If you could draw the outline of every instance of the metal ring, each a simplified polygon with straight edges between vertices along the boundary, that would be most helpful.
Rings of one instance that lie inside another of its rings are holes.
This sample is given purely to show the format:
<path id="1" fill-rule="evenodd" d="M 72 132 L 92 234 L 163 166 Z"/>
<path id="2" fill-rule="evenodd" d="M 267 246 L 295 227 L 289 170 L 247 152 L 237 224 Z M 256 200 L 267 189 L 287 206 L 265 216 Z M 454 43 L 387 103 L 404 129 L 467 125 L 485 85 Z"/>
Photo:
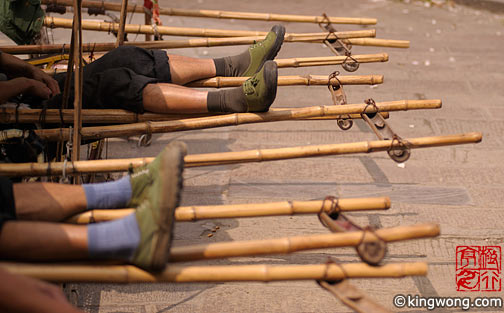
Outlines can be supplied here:
<path id="1" fill-rule="evenodd" d="M 390 146 L 387 152 L 391 159 L 398 163 L 403 163 L 407 161 L 410 157 L 411 153 L 408 142 L 404 140 L 396 134 L 395 134 L 393 138 Z M 394 148 L 394 142 L 397 142 L 398 146 Z"/>
<path id="2" fill-rule="evenodd" d="M 378 235 L 372 227 L 369 226 L 361 230 L 363 231 L 361 239 L 356 247 L 357 252 L 362 261 L 366 262 L 367 264 L 375 266 L 379 265 L 385 256 L 387 250 L 387 246 L 385 240 Z M 373 241 L 369 242 L 364 242 L 365 237 L 367 232 L 373 233 L 377 239 Z"/>
<path id="3" fill-rule="evenodd" d="M 144 147 L 149 146 L 152 142 L 152 135 L 150 134 L 145 134 L 141 135 L 137 143 L 137 146 L 140 147 Z"/>

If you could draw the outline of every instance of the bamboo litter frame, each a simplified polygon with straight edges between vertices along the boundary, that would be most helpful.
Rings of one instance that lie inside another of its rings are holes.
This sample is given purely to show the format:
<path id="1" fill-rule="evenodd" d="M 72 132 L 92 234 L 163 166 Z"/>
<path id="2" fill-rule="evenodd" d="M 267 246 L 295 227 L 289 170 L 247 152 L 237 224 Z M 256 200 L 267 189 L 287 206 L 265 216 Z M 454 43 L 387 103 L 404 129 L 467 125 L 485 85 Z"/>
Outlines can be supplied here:
<path id="1" fill-rule="evenodd" d="M 376 104 L 377 108 L 363 104 L 356 104 L 308 107 L 289 110 L 280 110 L 263 113 L 238 113 L 207 117 L 158 122 L 148 122 L 117 125 L 101 126 L 83 127 L 80 132 L 83 139 L 96 139 L 144 134 L 161 133 L 238 125 L 253 123 L 273 122 L 291 120 L 302 118 L 330 116 L 348 114 L 355 114 L 374 113 L 381 111 L 416 110 L 417 109 L 436 109 L 442 106 L 441 100 L 401 100 L 403 101 L 380 102 Z M 70 134 L 70 130 L 66 128 L 59 128 L 55 129 L 45 129 L 35 130 L 35 133 L 43 140 L 51 141 L 66 140 Z"/>
<path id="2" fill-rule="evenodd" d="M 263 203 L 202 206 L 185 206 L 176 208 L 174 216 L 177 222 L 195 221 L 205 219 L 239 218 L 273 216 L 295 215 L 306 214 L 316 214 L 322 212 L 330 212 L 332 208 L 332 204 L 330 201 L 316 200 L 310 201 L 288 201 Z M 376 197 L 374 198 L 342 198 L 338 199 L 338 208 L 341 212 L 371 210 L 386 210 L 390 208 L 390 197 Z M 108 221 L 124 217 L 135 212 L 135 209 L 116 209 L 112 210 L 97 210 L 87 211 L 73 216 L 66 221 L 67 223 L 82 224 L 87 224 L 93 222 L 101 222 Z"/>
<path id="3" fill-rule="evenodd" d="M 86 109 L 81 111 L 83 123 L 90 124 L 96 123 L 117 124 L 124 124 L 153 121 L 169 121 L 193 118 L 199 118 L 217 116 L 225 116 L 229 114 L 215 114 L 211 113 L 193 114 L 165 114 L 151 113 L 147 112 L 142 114 L 135 113 L 127 110 L 115 109 Z M 42 121 L 45 123 L 61 123 L 60 110 L 56 109 L 20 109 L 8 108 L 0 108 L 0 123 L 7 124 L 39 123 Z M 298 120 L 335 120 L 343 118 L 358 119 L 362 119 L 361 114 L 347 114 L 343 115 L 329 115 L 317 117 L 298 118 Z M 63 123 L 68 123 L 73 122 L 73 109 L 65 109 L 61 111 Z M 285 111 L 294 110 L 297 108 L 272 108 L 267 112 Z M 380 112 L 383 118 L 388 119 L 390 116 L 389 112 Z"/>
<path id="4" fill-rule="evenodd" d="M 266 31 L 233 30 L 180 27 L 157 26 L 155 30 L 152 25 L 132 24 L 124 24 L 124 32 L 134 34 L 149 34 L 153 35 L 157 33 L 161 35 L 197 37 L 236 37 L 259 36 L 263 38 L 269 33 Z M 88 20 L 82 20 L 82 29 L 89 31 L 113 32 L 117 33 L 119 29 L 119 23 L 94 21 Z M 312 40 L 322 41 L 326 39 L 332 39 L 330 35 L 324 33 L 316 32 L 314 33 L 286 33 L 284 37 L 288 40 L 296 38 L 301 41 L 314 41 Z M 363 30 L 339 32 L 332 35 L 336 39 L 335 35 L 339 38 L 344 39 L 351 38 L 376 37 L 376 29 L 370 29 L 368 30 Z M 45 16 L 43 23 L 44 26 L 54 28 L 71 28 L 71 21 L 70 19 Z"/>
<path id="5" fill-rule="evenodd" d="M 274 239 L 241 241 L 221 242 L 197 245 L 177 246 L 171 247 L 170 252 L 169 262 L 184 262 L 201 260 L 224 259 L 235 257 L 241 257 L 278 254 L 290 254 L 295 252 L 320 249 L 351 247 L 355 247 L 363 243 L 374 242 L 378 240 L 386 243 L 391 242 L 415 239 L 436 237 L 441 233 L 438 224 L 419 224 L 411 226 L 402 226 L 390 228 L 382 228 L 372 231 L 358 231 L 339 233 L 331 233 L 280 238 Z"/>
<path id="6" fill-rule="evenodd" d="M 309 23 L 321 23 L 329 21 L 330 23 L 337 24 L 375 25 L 378 21 L 374 18 L 331 17 L 299 15 L 294 15 L 267 13 L 239 12 L 231 11 L 207 10 L 198 10 L 169 8 L 159 8 L 159 15 L 197 17 L 225 19 L 259 20 L 266 21 L 292 22 Z M 86 8 L 102 8 L 111 11 L 120 11 L 121 5 L 117 3 L 98 1 L 88 1 L 84 0 L 81 5 Z M 68 6 L 71 4 L 71 0 L 42 0 L 42 4 L 52 4 Z M 128 12 L 144 13 L 143 6 L 131 5 L 126 6 Z"/>
<path id="7" fill-rule="evenodd" d="M 242 163 L 259 162 L 301 158 L 378 152 L 404 148 L 398 140 L 380 140 L 378 141 L 366 141 L 342 144 L 335 144 L 289 147 L 290 148 L 265 149 L 188 155 L 184 159 L 186 168 L 195 167 L 225 165 Z M 73 174 L 119 172 L 147 164 L 153 161 L 153 157 L 147 158 L 115 159 L 71 162 L 33 163 L 18 163 L 0 164 L 0 175 L 7 176 L 41 176 L 62 175 L 64 170 L 67 175 Z M 463 134 L 403 139 L 411 149 L 447 146 L 463 144 L 477 143 L 482 140 L 482 133 L 474 132 Z"/>
<path id="8" fill-rule="evenodd" d="M 135 46 L 147 49 L 172 49 L 185 48 L 248 45 L 264 40 L 264 36 L 255 36 L 253 37 L 206 38 L 198 38 L 178 40 L 151 41 L 141 42 L 124 42 L 123 46 Z M 69 45 L 61 44 L 51 44 L 49 45 L 21 45 L 23 46 L 12 45 L 0 46 L 1 51 L 11 54 L 44 54 L 55 53 L 59 54 L 68 53 Z M 345 44 L 365 46 L 387 47 L 394 48 L 409 48 L 410 41 L 400 40 L 393 40 L 373 38 L 349 38 L 347 39 L 341 39 Z M 115 48 L 115 43 L 83 43 L 83 52 L 104 52 L 109 51 Z M 290 38 L 288 37 L 284 38 L 284 42 L 304 42 L 311 43 L 318 42 L 322 43 L 327 36 L 319 36 L 311 38 Z M 342 33 L 336 33 L 337 35 Z"/>
<path id="9" fill-rule="evenodd" d="M 194 266 L 170 265 L 161 273 L 151 273 L 131 265 L 90 265 L 62 264 L 40 264 L 0 262 L 0 267 L 12 273 L 57 283 L 83 282 L 104 283 L 145 283 L 168 282 L 182 283 L 191 282 L 211 282 L 256 281 L 268 282 L 274 281 L 313 280 L 337 280 L 349 278 L 400 278 L 408 276 L 427 276 L 427 264 L 423 262 L 402 263 L 388 264 L 380 266 L 371 266 L 364 263 L 344 264 L 285 265 L 236 265 L 214 266 Z"/>
<path id="10" fill-rule="evenodd" d="M 307 67 L 320 66 L 337 65 L 342 64 L 347 61 L 347 56 L 325 56 L 323 57 L 306 57 L 296 58 L 278 59 L 274 60 L 279 68 L 290 68 Z M 377 54 L 353 55 L 352 54 L 352 58 L 356 61 L 360 63 L 369 63 L 384 62 L 388 62 L 389 58 L 388 53 L 381 53 Z M 57 69 L 44 69 L 45 73 L 52 74 L 63 72 L 65 70 Z"/>

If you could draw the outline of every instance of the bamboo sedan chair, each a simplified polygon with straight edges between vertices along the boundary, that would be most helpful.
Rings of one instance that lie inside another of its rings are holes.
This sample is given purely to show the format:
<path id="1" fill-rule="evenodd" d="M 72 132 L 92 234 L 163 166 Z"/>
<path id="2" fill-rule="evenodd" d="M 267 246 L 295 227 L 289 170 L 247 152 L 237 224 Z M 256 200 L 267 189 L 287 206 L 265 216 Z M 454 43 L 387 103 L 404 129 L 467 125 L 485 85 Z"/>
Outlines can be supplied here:
<path id="1" fill-rule="evenodd" d="M 279 85 L 316 85 L 321 84 L 326 85 L 332 85 L 334 89 L 342 87 L 345 84 L 359 84 L 364 83 L 373 84 L 382 83 L 383 77 L 379 76 L 359 77 L 342 77 L 334 79 L 322 77 L 309 76 L 311 77 L 281 77 L 279 80 Z M 325 58 L 302 58 L 278 60 L 277 63 L 282 67 L 316 66 L 332 64 L 341 64 L 345 67 L 349 59 L 348 55 L 346 56 L 336 56 L 331 59 Z M 243 79 L 235 79 L 218 78 L 194 83 L 193 86 L 198 87 L 219 87 L 239 86 L 243 81 Z M 374 32 L 355 32 L 356 34 L 352 36 L 352 32 L 342 33 L 331 31 L 324 39 L 324 43 L 330 40 L 339 40 L 338 38 L 345 40 L 353 37 L 374 36 Z M 384 61 L 388 60 L 388 55 L 383 55 L 378 57 L 354 56 L 351 58 L 351 62 L 371 62 Z M 314 34 L 286 34 L 287 41 L 291 38 L 300 38 L 307 41 Z M 204 34 L 213 33 L 218 35 L 223 33 L 235 35 L 239 35 L 238 33 L 218 31 L 195 31 L 190 34 Z M 337 18 L 329 18 L 325 16 L 321 19 L 315 17 L 314 22 L 321 23 L 322 21 L 329 22 L 343 22 Z M 343 122 L 342 116 L 336 117 L 340 126 Z M 247 35 L 257 34 L 264 35 L 266 32 L 258 33 L 248 32 Z M 118 31 L 121 25 L 117 24 L 113 29 Z M 51 25 L 58 25 L 58 23 L 54 23 L 54 18 L 52 18 Z M 19 115 L 16 115 L 16 121 L 19 122 Z M 125 32 L 127 25 L 122 25 Z M 62 22 L 64 24 L 69 25 L 68 21 Z M 323 119 L 328 119 L 332 117 L 327 116 Z M 349 116 L 346 118 L 354 118 L 355 116 Z M 188 34 L 180 32 L 176 34 Z M 320 39 L 320 35 L 314 35 Z M 97 47 L 93 44 L 93 50 Z"/>

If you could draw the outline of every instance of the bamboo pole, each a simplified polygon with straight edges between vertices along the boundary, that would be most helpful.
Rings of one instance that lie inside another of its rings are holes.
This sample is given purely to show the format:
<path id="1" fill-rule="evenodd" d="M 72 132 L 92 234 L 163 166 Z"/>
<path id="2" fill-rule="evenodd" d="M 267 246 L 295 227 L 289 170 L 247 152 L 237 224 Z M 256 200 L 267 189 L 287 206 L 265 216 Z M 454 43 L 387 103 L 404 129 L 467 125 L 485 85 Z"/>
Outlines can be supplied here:
<path id="1" fill-rule="evenodd" d="M 364 263 L 348 264 L 285 265 L 236 265 L 214 266 L 193 266 L 173 265 L 169 266 L 162 272 L 158 274 L 148 272 L 131 265 L 94 265 L 13 263 L 1 262 L 0 267 L 14 274 L 18 274 L 53 282 L 135 283 L 175 282 L 179 283 L 196 282 L 260 281 L 265 282 L 273 281 L 312 280 L 338 280 L 346 278 L 399 278 L 409 276 L 425 276 L 427 272 L 427 264 L 422 262 L 388 264 L 381 266 L 371 266 Z"/>
<path id="2" fill-rule="evenodd" d="M 386 242 L 391 242 L 423 238 L 435 237 L 439 235 L 440 231 L 438 224 L 419 224 L 412 226 L 403 226 L 378 229 L 373 232 L 369 231 L 362 231 L 339 233 L 330 233 L 305 236 L 289 237 L 274 239 L 242 241 L 223 242 L 198 245 L 176 246 L 171 248 L 170 253 L 170 262 L 183 262 L 200 260 L 221 259 L 233 257 L 242 257 L 275 254 L 288 254 L 301 251 L 320 249 L 348 247 L 355 247 L 362 242 L 373 242 L 380 239 Z"/>
<path id="3" fill-rule="evenodd" d="M 125 42 L 124 45 L 135 46 L 141 47 L 147 49 L 169 49 L 224 46 L 245 45 L 253 44 L 264 39 L 264 36 L 246 37 L 212 38 L 199 38 L 176 40 L 153 41 L 143 42 Z M 69 46 L 64 44 L 52 44 L 50 45 L 25 45 L 21 46 L 13 45 L 0 46 L 1 51 L 11 54 L 20 54 L 67 53 Z M 369 40 L 357 40 L 360 38 L 341 39 L 347 44 L 367 46 L 371 46 L 409 48 L 409 41 L 366 38 Z M 109 51 L 115 48 L 115 43 L 83 43 L 83 52 L 104 52 Z M 309 43 L 318 42 L 323 42 L 326 36 L 319 35 L 314 37 L 284 37 L 284 42 L 305 42 Z M 336 33 L 336 34 L 343 37 L 344 32 Z"/>
<path id="4" fill-rule="evenodd" d="M 121 0 L 120 13 L 120 22 L 118 28 L 116 44 L 116 47 L 123 45 L 124 41 L 127 12 L 128 6 L 128 0 Z"/>
<path id="5" fill-rule="evenodd" d="M 400 148 L 398 141 L 386 140 L 380 140 L 378 141 L 367 141 L 343 144 L 335 144 L 308 146 L 274 149 L 261 149 L 237 152 L 215 153 L 192 155 L 186 156 L 186 167 L 193 167 L 206 166 L 252 162 L 258 162 L 297 158 L 332 155 L 339 155 L 361 153 L 367 153 L 390 150 L 392 148 Z M 421 137 L 417 138 L 405 139 L 410 149 L 445 146 L 463 144 L 476 143 L 480 142 L 482 138 L 482 134 L 477 132 L 461 134 L 444 136 Z"/>
<path id="6" fill-rule="evenodd" d="M 369 25 L 373 25 L 377 23 L 376 18 L 362 18 L 340 17 L 330 17 L 326 18 L 322 16 L 294 15 L 267 13 L 239 12 L 230 11 L 208 10 L 198 10 L 169 8 L 160 8 L 160 15 L 199 17 L 207 18 L 230 19 L 257 20 L 268 21 L 294 22 L 307 23 L 324 23 L 328 21 L 333 24 L 346 24 Z M 83 1 L 83 7 L 90 8 L 103 8 L 110 11 L 120 11 L 120 5 L 116 3 L 95 1 Z M 42 0 L 42 4 L 56 4 L 69 6 L 70 0 Z M 144 13 L 143 8 L 139 6 L 129 5 L 127 8 L 129 12 Z"/>
<path id="7" fill-rule="evenodd" d="M 203 113 L 199 114 L 168 114 L 148 113 L 138 114 L 127 110 L 115 109 L 88 109 L 82 111 L 82 115 L 83 123 L 88 124 L 123 124 L 153 121 L 169 121 L 193 118 L 198 118 L 216 116 L 224 116 L 228 114 Z M 7 124 L 40 123 L 38 122 L 51 123 L 60 123 L 60 110 L 56 109 L 46 109 L 45 111 L 41 109 L 20 109 L 8 108 L 0 108 L 0 123 Z M 346 114 L 344 115 L 330 115 L 315 117 L 298 118 L 298 120 L 333 120 L 341 118 L 362 119 L 361 114 Z M 66 109 L 61 111 L 64 124 L 73 122 L 73 109 Z M 295 110 L 299 108 L 271 108 L 268 112 Z M 389 119 L 389 112 L 380 112 L 383 118 Z"/>
<path id="8" fill-rule="evenodd" d="M 292 68 L 312 66 L 321 66 L 341 64 L 347 60 L 347 56 L 331 56 L 327 57 L 312 57 L 298 58 L 278 59 L 274 60 L 277 64 L 279 68 Z M 361 63 L 387 62 L 389 58 L 387 53 L 382 53 L 378 54 L 356 55 L 352 55 L 352 58 Z"/>
<path id="9" fill-rule="evenodd" d="M 263 149 L 229 152 L 187 155 L 184 160 L 186 167 L 195 167 L 270 161 L 300 158 L 377 152 L 390 150 L 392 148 L 400 148 L 399 142 L 390 140 L 381 140 L 379 141 L 367 141 L 351 143 L 306 146 L 272 149 Z M 97 173 L 126 171 L 133 167 L 141 166 L 152 162 L 154 158 L 133 158 L 131 159 L 115 159 L 71 162 L 67 164 L 65 170 L 67 174 L 82 173 Z M 0 175 L 9 176 L 41 176 L 62 175 L 64 162 L 53 162 L 49 163 L 32 163 L 0 164 Z M 410 149 L 446 146 L 464 144 L 477 143 L 482 140 L 482 134 L 478 132 L 442 136 L 424 137 L 405 139 Z"/>
<path id="10" fill-rule="evenodd" d="M 362 104 L 348 104 L 348 105 L 308 107 L 289 110 L 280 110 L 263 113 L 238 113 L 199 118 L 194 118 L 170 121 L 158 122 L 149 122 L 118 125 L 84 127 L 81 131 L 82 139 L 96 139 L 136 135 L 148 133 L 161 133 L 238 125 L 244 124 L 283 121 L 303 118 L 335 115 L 365 113 L 376 113 L 376 108 Z M 390 111 L 423 109 L 436 109 L 441 107 L 441 100 L 401 100 L 403 101 L 382 102 L 376 104 L 379 111 Z M 61 128 L 55 129 L 45 129 L 35 130 L 35 133 L 41 138 L 48 141 L 54 141 L 63 140 L 69 136 L 69 129 Z"/>
<path id="11" fill-rule="evenodd" d="M 268 32 L 262 31 L 231 30 L 221 29 L 190 28 L 186 27 L 178 27 L 158 26 L 157 30 L 160 35 L 183 36 L 206 37 L 227 37 L 266 36 Z M 90 31 L 115 32 L 119 31 L 119 23 L 82 20 L 82 29 Z M 132 24 L 125 24 L 124 29 L 125 33 L 142 34 L 155 34 L 155 30 L 152 25 Z M 52 17 L 45 16 L 44 21 L 44 26 L 48 27 L 71 28 L 71 19 Z M 369 30 L 362 30 L 336 33 L 338 38 L 349 38 L 374 37 L 377 32 L 373 29 Z M 286 33 L 285 37 L 290 38 L 295 37 L 299 37 L 301 41 L 323 40 L 327 38 L 327 34 L 318 32 L 320 33 L 303 33 L 299 34 L 293 33 Z M 345 34 L 350 34 L 350 37 L 345 36 Z"/>
<path id="12" fill-rule="evenodd" d="M 356 75 L 338 76 L 338 80 L 334 78 L 330 79 L 325 75 L 308 75 L 304 76 L 278 76 L 278 86 L 303 86 L 322 85 L 327 86 L 329 83 L 334 86 L 340 85 L 359 85 L 366 84 L 370 85 L 381 84 L 383 83 L 383 75 Z M 211 87 L 216 88 L 234 87 L 241 86 L 249 77 L 215 77 L 196 81 L 187 84 L 186 86 L 191 87 L 203 87 L 207 88 Z"/>
<path id="13" fill-rule="evenodd" d="M 388 39 L 368 38 L 349 38 L 347 39 L 341 39 L 345 44 L 349 44 L 359 46 L 374 46 L 381 47 L 402 48 L 409 48 L 410 44 L 410 41 L 404 40 L 392 40 Z"/>
<path id="14" fill-rule="evenodd" d="M 315 214 L 321 212 L 330 212 L 332 205 L 331 201 L 316 200 L 312 201 L 289 201 L 265 203 L 241 204 L 206 206 L 194 206 L 178 207 L 175 212 L 175 218 L 177 222 L 190 221 L 195 221 L 205 219 L 238 218 L 306 214 Z M 338 199 L 338 207 L 342 212 L 351 211 L 374 210 L 385 210 L 390 208 L 390 197 L 377 197 L 375 198 L 344 198 Z M 67 220 L 68 223 L 81 224 L 87 224 L 93 222 L 102 222 L 121 218 L 135 212 L 135 209 L 115 209 L 113 210 L 97 210 L 87 211 L 76 215 Z"/>
<path id="15" fill-rule="evenodd" d="M 72 34 L 74 36 L 73 47 L 74 81 L 74 100 L 73 104 L 74 110 L 73 132 L 71 158 L 72 162 L 79 161 L 80 157 L 81 134 L 82 124 L 82 117 L 81 112 L 82 108 L 83 84 L 82 40 L 82 23 L 81 4 L 81 0 L 74 0 L 74 16 L 72 25 L 73 29 Z M 74 184 L 80 184 L 80 177 L 77 175 L 74 179 Z"/>
<path id="16" fill-rule="evenodd" d="M 143 11 L 141 13 L 145 14 L 144 15 L 144 24 L 146 25 L 150 25 L 152 21 L 152 19 L 151 14 L 153 13 L 147 11 L 146 9 L 145 12 L 143 8 L 138 8 Z M 145 41 L 151 41 L 152 39 L 152 35 L 150 34 L 145 34 Z"/>

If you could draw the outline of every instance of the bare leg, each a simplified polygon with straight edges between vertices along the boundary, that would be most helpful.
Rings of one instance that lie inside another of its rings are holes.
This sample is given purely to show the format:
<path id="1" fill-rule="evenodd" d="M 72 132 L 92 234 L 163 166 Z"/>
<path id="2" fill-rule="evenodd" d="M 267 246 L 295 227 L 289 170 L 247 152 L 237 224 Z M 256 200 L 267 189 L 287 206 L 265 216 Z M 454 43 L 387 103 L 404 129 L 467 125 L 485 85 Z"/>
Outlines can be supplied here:
<path id="1" fill-rule="evenodd" d="M 167 54 L 169 58 L 170 70 L 173 83 L 179 85 L 184 85 L 189 82 L 201 79 L 208 78 L 216 76 L 216 70 L 215 65 L 213 59 L 201 59 L 188 57 L 184 56 Z"/>
<path id="2" fill-rule="evenodd" d="M 16 208 L 17 219 L 24 220 L 53 221 L 61 221 L 71 216 L 86 210 L 87 204 L 84 189 L 80 186 L 59 184 L 55 183 L 24 183 L 20 184 L 13 184 L 13 190 Z"/>
<path id="3" fill-rule="evenodd" d="M 208 112 L 207 105 L 207 96 L 208 92 L 204 91 L 200 91 L 185 87 L 172 84 L 166 84 L 161 83 L 157 84 L 148 84 L 143 90 L 143 104 L 146 111 L 158 113 L 204 113 Z"/>
<path id="4" fill-rule="evenodd" d="M 3 225 L 0 237 L 0 257 L 4 259 L 31 260 L 82 260 L 88 258 L 88 247 L 87 226 L 82 226 L 40 222 L 18 221 L 8 221 Z"/>

